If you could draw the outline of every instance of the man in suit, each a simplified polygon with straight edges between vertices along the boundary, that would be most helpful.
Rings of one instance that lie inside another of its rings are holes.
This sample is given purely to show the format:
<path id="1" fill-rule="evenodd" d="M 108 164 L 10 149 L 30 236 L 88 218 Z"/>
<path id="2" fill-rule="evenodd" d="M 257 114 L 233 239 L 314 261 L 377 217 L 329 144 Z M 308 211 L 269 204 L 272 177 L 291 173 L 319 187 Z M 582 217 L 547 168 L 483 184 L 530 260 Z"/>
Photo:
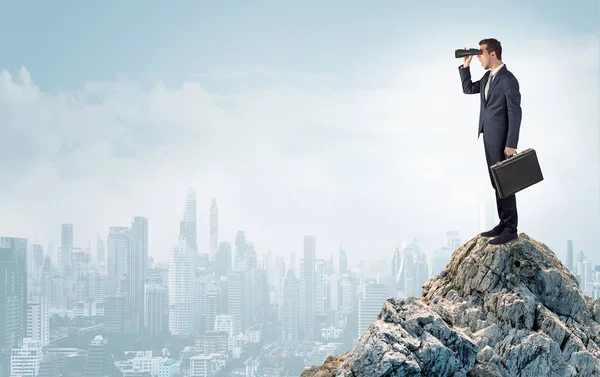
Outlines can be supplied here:
<path id="1" fill-rule="evenodd" d="M 518 218 L 515 195 L 503 199 L 499 198 L 489 167 L 514 155 L 518 144 L 522 113 L 520 104 L 521 100 L 518 81 L 502 61 L 502 48 L 499 41 L 493 38 L 480 40 L 479 45 L 482 52 L 478 58 L 486 72 L 480 80 L 474 82 L 471 80 L 470 65 L 473 56 L 463 57 L 463 64 L 458 68 L 464 94 L 480 94 L 480 111 L 478 133 L 478 138 L 483 132 L 483 142 L 489 176 L 496 194 L 496 200 L 498 215 L 500 220 L 499 224 L 492 229 L 481 234 L 485 237 L 495 237 L 488 242 L 492 244 L 503 244 L 518 238 L 517 230 Z"/>

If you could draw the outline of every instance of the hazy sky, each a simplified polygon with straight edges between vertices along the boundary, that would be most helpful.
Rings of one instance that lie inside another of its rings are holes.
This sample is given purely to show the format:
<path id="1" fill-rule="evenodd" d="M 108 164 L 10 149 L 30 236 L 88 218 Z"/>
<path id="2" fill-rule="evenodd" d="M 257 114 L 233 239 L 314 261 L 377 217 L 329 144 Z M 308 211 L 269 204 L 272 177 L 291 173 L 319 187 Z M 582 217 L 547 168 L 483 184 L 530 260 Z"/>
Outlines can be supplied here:
<path id="1" fill-rule="evenodd" d="M 127 226 L 135 214 L 149 217 L 150 254 L 164 260 L 176 239 L 187 188 L 197 189 L 199 245 L 207 251 L 210 198 L 218 198 L 220 239 L 232 242 L 240 229 L 259 251 L 302 254 L 303 234 L 317 235 L 317 256 L 327 258 L 343 244 L 351 260 L 388 258 L 405 237 L 419 235 L 427 252 L 442 245 L 445 230 L 459 230 L 464 242 L 479 233 L 479 204 L 483 199 L 495 211 L 481 140 L 477 138 L 479 97 L 462 94 L 454 48 L 475 47 L 480 39 L 493 36 L 503 42 L 503 60 L 521 83 L 523 119 L 518 150 L 536 148 L 546 180 L 517 196 L 521 231 L 547 244 L 563 258 L 568 238 L 596 263 L 600 263 L 599 145 L 600 141 L 598 2 L 591 0 L 548 6 L 548 2 L 505 2 L 500 7 L 477 1 L 427 1 L 422 5 L 385 1 L 364 3 L 303 1 L 292 5 L 275 2 L 189 1 L 106 1 L 0 2 L 0 166 L 2 170 L 0 235 L 28 237 L 32 242 L 59 244 L 61 222 L 74 223 L 75 244 L 84 247 L 98 235 L 106 239 L 109 226 Z M 476 79 L 485 72 L 475 61 L 471 71 Z"/>

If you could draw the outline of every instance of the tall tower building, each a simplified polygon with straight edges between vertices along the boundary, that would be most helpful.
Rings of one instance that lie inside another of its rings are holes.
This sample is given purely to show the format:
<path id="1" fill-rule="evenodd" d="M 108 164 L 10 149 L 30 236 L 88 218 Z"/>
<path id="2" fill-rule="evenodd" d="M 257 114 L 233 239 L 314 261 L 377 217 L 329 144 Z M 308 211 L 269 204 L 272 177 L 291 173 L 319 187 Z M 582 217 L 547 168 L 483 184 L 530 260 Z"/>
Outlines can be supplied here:
<path id="1" fill-rule="evenodd" d="M 44 255 L 42 246 L 38 244 L 29 245 L 28 250 L 27 261 L 28 289 L 30 297 L 35 297 L 41 295 L 41 280 L 40 282 L 41 271 L 44 261 Z"/>
<path id="2" fill-rule="evenodd" d="M 30 301 L 27 305 L 27 318 L 26 337 L 35 341 L 39 341 L 41 346 L 43 347 L 47 345 L 49 341 L 49 319 L 48 310 L 46 302 L 46 298 L 42 296 L 34 299 L 36 301 Z"/>
<path id="3" fill-rule="evenodd" d="M 248 292 L 248 287 L 244 287 L 245 280 L 245 276 L 243 272 L 232 272 L 227 278 L 226 287 L 227 285 L 227 314 L 233 315 L 235 322 L 235 332 L 238 333 L 244 331 L 247 326 L 245 313 L 249 297 L 243 294 Z"/>
<path id="4" fill-rule="evenodd" d="M 215 260 L 215 254 L 217 250 L 218 246 L 218 211 L 217 202 L 215 198 L 213 198 L 211 203 L 210 212 L 210 226 L 209 233 L 210 231 L 209 257 L 211 262 Z"/>
<path id="5" fill-rule="evenodd" d="M 144 325 L 145 301 L 145 294 L 144 290 L 148 267 L 148 219 L 144 217 L 138 216 L 133 219 L 131 227 L 130 246 L 130 255 L 128 267 L 129 296 L 129 311 L 132 316 L 132 323 L 134 328 L 139 332 Z"/>
<path id="6" fill-rule="evenodd" d="M 73 248 L 73 224 L 61 224 L 61 247 L 59 255 L 60 259 L 59 264 L 60 271 L 60 275 L 67 277 L 69 274 L 69 270 L 71 263 L 72 254 Z"/>
<path id="7" fill-rule="evenodd" d="M 403 264 L 404 286 L 405 297 L 419 297 L 421 294 L 423 285 L 427 280 L 429 276 L 429 270 L 425 253 L 420 248 L 417 244 L 411 243 L 404 248 Z"/>
<path id="8" fill-rule="evenodd" d="M 214 330 L 216 316 L 219 314 L 219 304 L 220 296 L 219 291 L 219 287 L 216 283 L 208 287 L 209 289 L 206 294 L 205 304 L 206 320 L 205 319 L 206 327 L 206 331 L 210 331 Z"/>
<path id="9" fill-rule="evenodd" d="M 250 297 L 251 303 L 251 318 L 249 321 L 249 325 L 256 324 L 262 324 L 266 323 L 270 306 L 270 292 L 269 288 L 268 275 L 266 270 L 262 268 L 255 268 L 251 269 L 249 275 L 249 283 L 251 292 Z"/>
<path id="10" fill-rule="evenodd" d="M 169 261 L 168 293 L 169 307 L 168 313 L 169 317 L 169 330 L 175 336 L 185 337 L 191 335 L 194 329 L 194 306 L 195 270 L 196 253 L 189 245 L 186 240 L 180 239 L 178 245 L 171 250 Z"/>
<path id="11" fill-rule="evenodd" d="M 10 372 L 10 366 L 11 350 L 19 347 L 19 343 L 26 337 L 27 325 L 27 239 L 1 237 L 0 242 L 0 375 L 8 376 Z"/>
<path id="12" fill-rule="evenodd" d="M 566 262 L 566 266 L 569 271 L 573 273 L 575 269 L 574 270 L 573 255 L 573 241 L 571 240 L 567 240 L 567 245 Z"/>
<path id="13" fill-rule="evenodd" d="M 315 339 L 315 322 L 316 300 L 316 280 L 315 267 L 316 245 L 316 237 L 308 235 L 304 237 L 303 279 L 304 283 L 304 298 L 305 302 L 304 309 L 304 340 L 310 341 Z"/>
<path id="14" fill-rule="evenodd" d="M 282 301 L 280 309 L 280 321 L 282 325 L 282 341 L 288 341 L 293 342 L 298 340 L 299 330 L 299 312 L 300 284 L 295 275 L 294 270 L 290 269 L 287 274 L 284 280 L 283 287 Z"/>
<path id="15" fill-rule="evenodd" d="M 215 276 L 217 280 L 224 276 L 227 276 L 232 270 L 232 257 L 231 244 L 223 240 L 220 244 L 215 257 L 215 265 L 214 263 Z"/>
<path id="16" fill-rule="evenodd" d="M 207 302 L 208 292 L 211 291 L 216 284 L 213 275 L 203 271 L 203 272 L 195 276 L 195 280 L 194 297 L 190 298 L 194 301 L 194 324 L 196 333 L 202 333 L 206 331 L 209 326 L 215 324 L 207 324 Z"/>
<path id="17" fill-rule="evenodd" d="M 327 297 L 327 309 L 331 311 L 337 311 L 339 306 L 339 275 L 334 273 L 328 276 Z"/>
<path id="18" fill-rule="evenodd" d="M 235 271 L 246 271 L 247 267 L 247 245 L 245 235 L 243 231 L 238 231 L 236 236 L 235 243 L 234 268 Z"/>
<path id="19" fill-rule="evenodd" d="M 580 284 L 580 288 L 582 291 L 586 291 L 586 286 L 590 276 L 589 276 L 591 271 L 590 264 L 586 261 L 586 257 L 584 251 L 580 250 L 579 254 L 578 252 L 576 271 L 576 276 Z"/>
<path id="20" fill-rule="evenodd" d="M 121 287 L 120 283 L 122 278 L 128 274 L 128 263 L 130 244 L 130 229 L 126 227 L 110 227 L 107 242 L 108 256 L 107 260 L 108 278 L 108 294 L 113 295 L 118 292 L 128 291 L 128 287 Z"/>
<path id="21" fill-rule="evenodd" d="M 256 251 L 254 246 L 253 243 L 247 243 L 246 248 L 246 269 L 254 269 L 258 267 L 258 259 Z"/>
<path id="22" fill-rule="evenodd" d="M 184 210 L 180 224 L 180 237 L 184 239 L 189 247 L 196 253 L 198 252 L 197 239 L 197 220 L 196 213 L 196 192 L 194 188 L 189 188 L 186 201 Z"/>
<path id="23" fill-rule="evenodd" d="M 286 276 L 286 272 L 285 259 L 283 256 L 277 256 L 275 259 L 275 283 L 274 285 L 276 289 L 276 302 L 279 304 L 283 294 L 284 281 Z"/>
<path id="24" fill-rule="evenodd" d="M 321 259 L 315 261 L 315 314 L 321 316 L 325 314 L 326 295 L 325 291 L 324 278 L 325 274 L 324 272 L 325 262 Z"/>

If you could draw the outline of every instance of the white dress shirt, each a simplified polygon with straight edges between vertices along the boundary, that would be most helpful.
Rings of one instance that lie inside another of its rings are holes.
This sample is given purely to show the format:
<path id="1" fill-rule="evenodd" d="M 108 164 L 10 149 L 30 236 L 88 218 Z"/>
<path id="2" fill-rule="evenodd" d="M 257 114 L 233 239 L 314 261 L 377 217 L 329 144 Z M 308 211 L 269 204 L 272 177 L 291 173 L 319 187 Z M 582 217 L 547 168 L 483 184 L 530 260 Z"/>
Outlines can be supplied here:
<path id="1" fill-rule="evenodd" d="M 485 92 L 485 98 L 487 101 L 488 92 L 491 85 L 491 82 L 497 73 L 504 65 L 504 63 L 501 63 L 500 65 L 493 70 L 492 70 L 490 75 L 486 83 Z"/>

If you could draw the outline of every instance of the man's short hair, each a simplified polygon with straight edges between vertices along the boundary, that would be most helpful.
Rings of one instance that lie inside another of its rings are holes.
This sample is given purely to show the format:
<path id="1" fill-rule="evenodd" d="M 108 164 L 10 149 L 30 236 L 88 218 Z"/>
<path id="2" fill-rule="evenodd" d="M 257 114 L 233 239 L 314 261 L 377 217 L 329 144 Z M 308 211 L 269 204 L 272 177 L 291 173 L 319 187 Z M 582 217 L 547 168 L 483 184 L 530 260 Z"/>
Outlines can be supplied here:
<path id="1" fill-rule="evenodd" d="M 483 44 L 487 45 L 486 51 L 491 54 L 492 52 L 496 52 L 496 56 L 498 60 L 502 60 L 501 55 L 502 57 L 502 49 L 501 44 L 497 39 L 491 38 L 487 38 L 489 39 L 484 39 L 479 42 L 479 45 L 483 45 Z"/>

